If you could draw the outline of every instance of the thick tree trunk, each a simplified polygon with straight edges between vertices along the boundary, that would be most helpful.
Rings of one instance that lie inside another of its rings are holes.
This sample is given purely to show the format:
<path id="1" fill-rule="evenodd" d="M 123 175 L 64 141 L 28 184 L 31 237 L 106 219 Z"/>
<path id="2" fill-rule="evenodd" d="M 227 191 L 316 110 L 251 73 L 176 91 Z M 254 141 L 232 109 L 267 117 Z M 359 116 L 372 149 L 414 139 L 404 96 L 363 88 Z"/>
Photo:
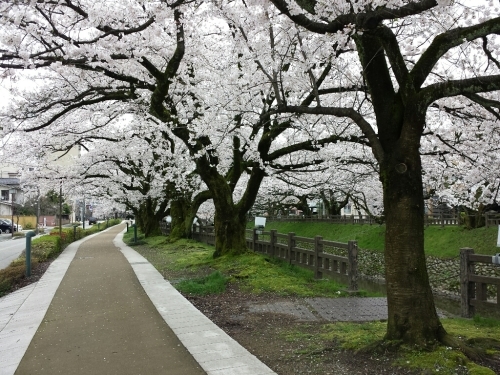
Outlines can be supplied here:
<path id="1" fill-rule="evenodd" d="M 231 254 L 232 255 L 236 255 L 244 253 L 247 250 L 246 245 L 245 233 L 246 227 L 246 217 L 242 215 L 233 207 L 228 207 L 216 209 L 215 222 L 215 236 L 216 240 L 214 257 Z"/>
<path id="2" fill-rule="evenodd" d="M 147 198 L 146 200 L 142 202 L 140 206 L 138 211 L 138 215 L 136 215 L 136 222 L 139 227 L 145 236 L 146 237 L 160 233 L 159 222 L 162 218 L 157 215 L 155 211 L 156 205 L 151 198 Z"/>
<path id="3" fill-rule="evenodd" d="M 236 148 L 235 165 L 228 176 L 223 176 L 214 168 L 206 164 L 203 159 L 198 160 L 197 166 L 201 177 L 206 184 L 210 192 L 215 208 L 215 248 L 214 257 L 226 255 L 236 255 L 244 253 L 246 249 L 245 231 L 246 227 L 247 213 L 254 203 L 265 172 L 254 165 L 244 193 L 239 202 L 235 203 L 233 199 L 233 191 L 241 175 L 241 166 L 242 160 L 238 160 L 239 148 Z"/>
<path id="4" fill-rule="evenodd" d="M 192 208 L 192 203 L 185 199 L 176 199 L 171 202 L 171 208 L 170 213 L 172 218 L 171 227 L 171 231 L 169 237 L 170 240 L 174 241 L 183 238 L 190 238 L 192 230 L 192 223 L 195 215 Z"/>
<path id="5" fill-rule="evenodd" d="M 431 288 L 429 282 L 424 251 L 424 207 L 422 183 L 421 162 L 417 146 L 409 147 L 407 142 L 406 147 L 395 145 L 396 150 L 381 166 L 381 176 L 384 192 L 384 205 L 386 220 L 385 259 L 388 306 L 388 323 L 386 339 L 393 340 L 402 340 L 403 342 L 425 346 L 442 338 L 445 333 L 436 312 Z M 396 151 L 403 147 L 404 153 Z"/>

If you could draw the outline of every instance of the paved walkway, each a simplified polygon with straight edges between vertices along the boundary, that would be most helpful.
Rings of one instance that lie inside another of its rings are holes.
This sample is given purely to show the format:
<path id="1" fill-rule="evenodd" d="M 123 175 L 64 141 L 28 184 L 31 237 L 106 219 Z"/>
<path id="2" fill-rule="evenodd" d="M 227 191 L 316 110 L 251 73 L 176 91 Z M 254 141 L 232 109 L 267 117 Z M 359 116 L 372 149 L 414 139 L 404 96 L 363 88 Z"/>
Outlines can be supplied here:
<path id="1" fill-rule="evenodd" d="M 263 312 L 283 314 L 292 316 L 299 321 L 327 321 L 331 322 L 340 321 L 347 321 L 358 322 L 387 320 L 388 315 L 387 311 L 387 299 L 384 297 L 377 297 L 373 298 L 310 298 L 298 299 L 293 302 L 286 301 L 267 304 L 249 304 L 248 313 L 256 313 Z"/>
<path id="2" fill-rule="evenodd" d="M 39 282 L 0 299 L 0 375 L 21 374 L 167 374 L 176 375 L 207 374 L 211 375 L 242 374 L 255 375 L 275 373 L 271 370 L 209 320 L 171 286 L 148 261 L 120 241 L 125 226 L 121 225 L 71 244 L 51 265 Z"/>

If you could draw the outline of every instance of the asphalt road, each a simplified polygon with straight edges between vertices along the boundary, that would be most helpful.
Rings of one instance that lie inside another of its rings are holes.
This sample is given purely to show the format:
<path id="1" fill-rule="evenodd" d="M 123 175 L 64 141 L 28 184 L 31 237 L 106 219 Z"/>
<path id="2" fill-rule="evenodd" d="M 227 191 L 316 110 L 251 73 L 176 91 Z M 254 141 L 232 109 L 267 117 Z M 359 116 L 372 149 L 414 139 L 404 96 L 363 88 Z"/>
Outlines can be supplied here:
<path id="1" fill-rule="evenodd" d="M 25 246 L 26 242 L 25 238 L 18 239 L 12 240 L 12 234 L 0 234 L 0 269 L 4 269 L 25 250 Z M 45 232 L 47 233 L 54 229 L 53 227 L 46 227 Z M 85 228 L 87 229 L 93 227 L 86 222 Z"/>
<path id="2" fill-rule="evenodd" d="M 2 234 L 0 237 L 0 269 L 4 269 L 15 259 L 20 255 L 25 248 L 26 243 L 24 238 L 20 239 L 12 240 L 11 234 Z"/>

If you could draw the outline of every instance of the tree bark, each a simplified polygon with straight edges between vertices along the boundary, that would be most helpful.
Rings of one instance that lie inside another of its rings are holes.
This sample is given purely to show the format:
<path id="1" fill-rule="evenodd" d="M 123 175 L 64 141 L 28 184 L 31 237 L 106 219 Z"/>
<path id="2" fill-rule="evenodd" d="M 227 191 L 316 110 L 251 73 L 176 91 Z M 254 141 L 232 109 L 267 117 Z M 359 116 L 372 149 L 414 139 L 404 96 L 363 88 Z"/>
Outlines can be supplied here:
<path id="1" fill-rule="evenodd" d="M 190 234 L 190 225 L 187 224 L 187 222 L 192 222 L 193 218 L 189 214 L 191 210 L 190 204 L 191 203 L 184 199 L 174 199 L 171 203 L 170 210 L 170 214 L 172 219 L 171 224 L 171 231 L 169 235 L 169 240 L 174 241 L 183 238 L 188 238 Z"/>
<path id="2" fill-rule="evenodd" d="M 418 147 L 419 143 L 403 137 L 393 144 L 392 150 L 380 167 L 381 178 L 383 186 L 384 204 L 386 220 L 385 259 L 388 307 L 388 322 L 386 340 L 397 340 L 421 346 L 426 346 L 442 338 L 446 333 L 439 320 L 435 308 L 432 291 L 429 283 L 424 250 L 424 206 L 422 182 L 421 161 Z"/>
<path id="3" fill-rule="evenodd" d="M 172 221 L 172 228 L 169 238 L 172 241 L 182 238 L 191 238 L 193 221 L 201 204 L 211 198 L 211 193 L 208 191 L 202 191 L 193 198 L 186 196 L 177 197 L 171 201 L 171 210 L 170 210 Z"/>
<path id="4" fill-rule="evenodd" d="M 159 223 L 163 216 L 163 212 L 155 212 L 156 204 L 153 199 L 148 197 L 141 203 L 138 211 L 138 215 L 136 215 L 136 222 L 139 227 L 145 236 L 146 237 L 160 233 Z"/>
<path id="5" fill-rule="evenodd" d="M 416 89 L 408 82 L 400 87 L 397 93 L 394 88 L 381 39 L 373 35 L 364 34 L 356 40 L 359 54 L 372 98 L 378 126 L 378 145 L 372 144 L 372 151 L 379 162 L 380 176 L 383 187 L 384 212 L 386 219 L 385 260 L 388 311 L 387 340 L 400 340 L 406 343 L 424 346 L 442 339 L 446 333 L 440 322 L 436 312 L 431 287 L 429 283 L 424 250 L 424 207 L 421 160 L 419 151 L 421 134 L 425 126 L 426 112 L 427 106 L 421 102 Z"/>
<path id="6" fill-rule="evenodd" d="M 234 207 L 227 206 L 216 209 L 215 220 L 215 247 L 214 258 L 224 255 L 236 255 L 244 253 L 247 249 L 246 244 L 245 232 L 246 228 L 246 216 L 239 213 Z"/>
<path id="7" fill-rule="evenodd" d="M 234 162 L 231 171 L 228 175 L 224 176 L 219 173 L 216 168 L 212 166 L 207 158 L 199 158 L 197 161 L 197 170 L 203 180 L 209 189 L 215 208 L 215 248 L 214 257 L 242 254 L 246 251 L 246 243 L 245 234 L 247 214 L 254 203 L 261 183 L 265 175 L 264 170 L 260 169 L 257 165 L 253 165 L 245 190 L 239 202 L 236 203 L 233 198 L 233 193 L 239 179 L 243 171 L 243 161 L 240 154 L 239 147 L 235 147 Z"/>

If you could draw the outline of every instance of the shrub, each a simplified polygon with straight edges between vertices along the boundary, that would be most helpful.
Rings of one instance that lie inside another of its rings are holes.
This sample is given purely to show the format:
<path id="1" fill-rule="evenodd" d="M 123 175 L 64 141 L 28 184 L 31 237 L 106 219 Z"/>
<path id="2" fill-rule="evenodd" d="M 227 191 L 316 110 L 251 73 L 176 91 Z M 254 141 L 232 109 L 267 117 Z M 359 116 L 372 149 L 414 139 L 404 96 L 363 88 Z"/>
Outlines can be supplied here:
<path id="1" fill-rule="evenodd" d="M 34 229 L 34 226 L 29 222 L 28 221 L 25 225 L 25 229 Z"/>
<path id="2" fill-rule="evenodd" d="M 25 276 L 25 263 L 17 265 L 8 267 L 4 269 L 0 270 L 0 296 L 2 296 L 8 292 L 12 287 L 15 283 L 17 281 L 21 279 Z"/>
<path id="3" fill-rule="evenodd" d="M 32 249 L 31 254 L 33 259 L 37 259 L 38 261 L 42 262 L 54 257 L 62 251 L 62 242 L 60 237 L 52 234 L 49 236 L 45 236 L 32 240 Z"/>

